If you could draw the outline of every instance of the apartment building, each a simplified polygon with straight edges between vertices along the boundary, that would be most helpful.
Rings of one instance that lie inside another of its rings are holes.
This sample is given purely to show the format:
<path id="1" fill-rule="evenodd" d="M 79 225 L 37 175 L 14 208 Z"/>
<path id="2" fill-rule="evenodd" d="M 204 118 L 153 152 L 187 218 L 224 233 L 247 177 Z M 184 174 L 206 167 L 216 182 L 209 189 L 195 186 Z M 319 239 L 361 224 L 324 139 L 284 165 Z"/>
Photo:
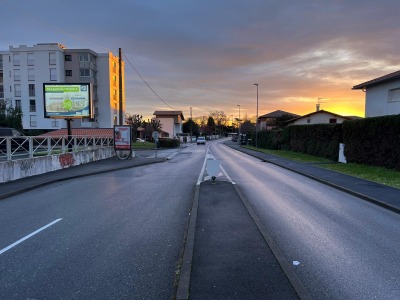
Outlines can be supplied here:
<path id="1" fill-rule="evenodd" d="M 44 117 L 43 83 L 90 83 L 92 88 L 93 118 L 75 119 L 72 123 L 73 128 L 110 128 L 119 123 L 119 68 L 118 57 L 114 56 L 110 52 L 99 54 L 89 49 L 68 49 L 57 43 L 39 44 L 29 47 L 24 45 L 16 47 L 10 46 L 8 51 L 0 51 L 0 107 L 2 103 L 7 106 L 20 107 L 23 113 L 23 129 L 40 129 L 53 130 L 67 127 L 64 119 L 48 119 Z M 123 80 L 122 96 L 123 110 L 125 109 L 124 80 Z M 122 78 L 124 79 L 124 66 L 122 62 Z"/>

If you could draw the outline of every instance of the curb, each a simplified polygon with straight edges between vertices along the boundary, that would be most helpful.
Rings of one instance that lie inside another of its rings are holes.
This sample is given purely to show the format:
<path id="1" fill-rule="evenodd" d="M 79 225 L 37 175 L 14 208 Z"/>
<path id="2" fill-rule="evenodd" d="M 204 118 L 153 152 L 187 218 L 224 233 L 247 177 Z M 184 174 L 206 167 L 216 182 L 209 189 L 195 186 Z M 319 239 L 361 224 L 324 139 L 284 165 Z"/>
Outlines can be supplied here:
<path id="1" fill-rule="evenodd" d="M 259 156 L 249 153 L 238 148 L 230 147 L 228 144 L 227 146 L 235 150 L 256 158 L 264 162 L 272 164 L 293 172 L 306 177 L 313 180 L 321 183 L 336 189 L 354 196 L 389 210 L 398 214 L 400 214 L 400 208 L 381 201 L 377 199 L 361 193 L 351 190 L 335 184 L 325 180 L 291 168 L 280 164 L 270 160 L 261 158 Z"/>

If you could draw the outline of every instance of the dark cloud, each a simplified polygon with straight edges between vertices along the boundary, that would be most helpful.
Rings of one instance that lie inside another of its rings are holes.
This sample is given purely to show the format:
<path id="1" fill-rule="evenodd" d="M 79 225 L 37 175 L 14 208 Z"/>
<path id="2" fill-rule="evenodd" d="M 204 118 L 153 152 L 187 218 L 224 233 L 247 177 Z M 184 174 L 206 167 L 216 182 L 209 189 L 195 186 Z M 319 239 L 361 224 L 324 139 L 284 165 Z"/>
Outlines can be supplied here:
<path id="1" fill-rule="evenodd" d="M 44 42 L 59 42 L 70 48 L 90 48 L 98 52 L 112 51 L 116 53 L 119 47 L 161 97 L 174 107 L 188 111 L 189 107 L 195 107 L 198 114 L 206 114 L 211 110 L 224 110 L 228 116 L 236 112 L 238 103 L 250 114 L 254 114 L 254 82 L 259 82 L 262 101 L 260 108 L 264 114 L 270 110 L 286 108 L 300 114 L 313 108 L 313 101 L 323 93 L 348 105 L 363 108 L 364 95 L 351 90 L 352 85 L 399 69 L 398 59 L 400 20 L 397 13 L 400 3 L 396 0 L 371 1 L 347 0 L 332 0 L 328 1 L 306 0 L 267 1 L 263 0 L 190 0 L 162 0 L 76 1 L 44 0 L 38 1 L 0 0 L 0 16 L 3 26 L 0 50 L 7 50 L 10 45 L 16 46 L 22 44 L 31 45 Z M 156 109 L 168 109 L 145 85 L 126 62 L 126 83 L 129 112 L 150 115 Z"/>

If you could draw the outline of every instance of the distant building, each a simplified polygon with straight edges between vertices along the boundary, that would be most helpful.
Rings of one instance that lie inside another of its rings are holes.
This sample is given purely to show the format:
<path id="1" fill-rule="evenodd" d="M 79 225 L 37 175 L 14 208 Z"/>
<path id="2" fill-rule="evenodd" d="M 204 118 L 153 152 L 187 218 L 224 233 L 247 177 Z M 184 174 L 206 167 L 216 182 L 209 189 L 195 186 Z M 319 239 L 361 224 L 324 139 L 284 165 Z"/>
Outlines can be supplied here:
<path id="1" fill-rule="evenodd" d="M 299 115 L 284 111 L 280 110 L 277 110 L 263 115 L 258 117 L 260 129 L 263 130 L 268 129 L 272 129 L 277 127 L 276 122 L 276 120 L 284 116 L 295 118 L 299 117 Z"/>
<path id="2" fill-rule="evenodd" d="M 119 69 L 118 58 L 110 53 L 99 54 L 89 49 L 66 49 L 63 45 L 56 43 L 49 43 L 45 44 L 38 44 L 31 47 L 25 46 L 14 47 L 10 46 L 8 51 L 0 51 L 0 104 L 21 108 L 23 113 L 23 129 L 40 129 L 53 130 L 67 127 L 64 119 L 44 119 L 43 83 L 91 83 L 94 115 L 94 119 L 76 119 L 71 123 L 73 128 L 110 128 L 119 123 Z M 122 78 L 123 86 L 122 91 L 124 91 L 124 64 L 122 64 Z M 125 112 L 125 96 L 123 92 L 123 109 Z"/>
<path id="3" fill-rule="evenodd" d="M 365 100 L 365 117 L 375 117 L 380 116 L 400 114 L 400 71 L 397 71 L 371 80 L 357 85 L 353 86 L 352 90 L 361 90 L 366 93 Z"/>
<path id="4" fill-rule="evenodd" d="M 169 137 L 173 138 L 176 137 L 182 133 L 182 123 L 184 119 L 184 117 L 182 111 L 155 111 L 153 115 L 155 115 L 156 120 L 159 120 L 162 127 L 163 135 L 165 137 Z"/>
<path id="5" fill-rule="evenodd" d="M 323 110 L 319 110 L 293 119 L 286 122 L 286 124 L 291 125 L 297 125 L 318 124 L 329 124 L 341 123 L 346 120 L 351 120 L 352 118 L 344 116 L 339 115 L 328 111 Z"/>

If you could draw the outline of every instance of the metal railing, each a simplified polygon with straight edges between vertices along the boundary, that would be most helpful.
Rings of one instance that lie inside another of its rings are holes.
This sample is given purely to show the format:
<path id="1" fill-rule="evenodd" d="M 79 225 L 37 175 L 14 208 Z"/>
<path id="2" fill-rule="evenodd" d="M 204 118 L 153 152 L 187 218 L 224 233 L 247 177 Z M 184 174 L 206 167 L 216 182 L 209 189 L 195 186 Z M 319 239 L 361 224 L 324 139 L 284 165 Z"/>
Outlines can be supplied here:
<path id="1" fill-rule="evenodd" d="M 38 136 L 27 137 L 0 137 L 0 161 L 7 161 L 25 158 L 31 158 L 39 156 L 48 156 L 61 153 L 82 151 L 109 147 L 113 147 L 114 143 L 113 137 L 101 136 L 71 136 L 70 138 L 67 136 L 54 137 Z"/>

